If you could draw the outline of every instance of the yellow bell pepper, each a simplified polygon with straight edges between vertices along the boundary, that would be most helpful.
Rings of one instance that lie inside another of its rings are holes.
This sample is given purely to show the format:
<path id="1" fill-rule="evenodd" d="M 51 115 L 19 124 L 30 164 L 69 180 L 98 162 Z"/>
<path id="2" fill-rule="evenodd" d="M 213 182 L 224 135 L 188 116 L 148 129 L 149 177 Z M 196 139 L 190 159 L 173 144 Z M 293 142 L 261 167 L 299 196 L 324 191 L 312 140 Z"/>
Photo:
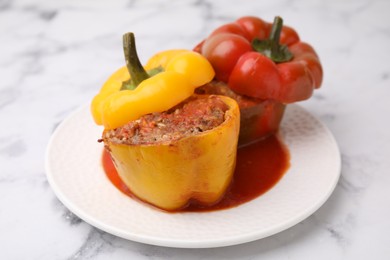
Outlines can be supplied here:
<path id="1" fill-rule="evenodd" d="M 135 47 L 134 34 L 124 34 L 124 47 L 127 67 L 122 67 L 109 78 L 95 97 L 91 104 L 91 112 L 96 123 L 100 125 L 104 125 L 105 129 L 113 129 L 123 125 L 144 115 L 154 112 L 160 112 L 168 110 L 191 96 L 196 88 L 212 80 L 215 74 L 211 65 L 204 57 L 197 53 L 187 50 L 171 50 L 159 53 L 152 57 L 147 64 L 144 69 L 140 63 L 136 53 Z"/>
<path id="2" fill-rule="evenodd" d="M 224 122 L 213 129 L 193 135 L 185 136 L 177 140 L 161 143 L 142 145 L 128 145 L 112 141 L 103 132 L 103 141 L 113 160 L 119 175 L 123 181 L 138 198 L 165 210 L 178 210 L 194 200 L 203 205 L 210 205 L 220 201 L 231 181 L 235 168 L 240 116 L 238 105 L 235 100 L 224 96 L 218 96 L 229 107 L 224 116 Z M 91 110 L 95 122 L 100 125 L 104 125 L 106 131 L 122 126 L 149 113 L 166 111 L 193 95 L 195 88 L 205 84 L 212 80 L 214 76 L 214 70 L 208 61 L 198 53 L 186 50 L 171 50 L 159 53 L 152 57 L 143 68 L 136 54 L 134 38 L 133 34 L 125 34 L 124 39 L 124 47 L 127 66 L 119 69 L 109 78 L 92 101 Z M 201 96 L 197 98 L 208 98 L 208 96 Z"/>
<path id="3" fill-rule="evenodd" d="M 113 159 L 119 175 L 123 181 L 138 198 L 162 209 L 172 211 L 182 209 L 192 201 L 196 201 L 201 205 L 205 206 L 214 204 L 221 199 L 230 183 L 235 169 L 237 145 L 240 117 L 239 108 L 235 100 L 225 96 L 219 96 L 229 108 L 225 113 L 225 121 L 215 128 L 196 135 L 187 136 L 175 141 L 155 144 L 139 145 L 127 145 L 114 143 L 104 138 L 104 142 Z"/>

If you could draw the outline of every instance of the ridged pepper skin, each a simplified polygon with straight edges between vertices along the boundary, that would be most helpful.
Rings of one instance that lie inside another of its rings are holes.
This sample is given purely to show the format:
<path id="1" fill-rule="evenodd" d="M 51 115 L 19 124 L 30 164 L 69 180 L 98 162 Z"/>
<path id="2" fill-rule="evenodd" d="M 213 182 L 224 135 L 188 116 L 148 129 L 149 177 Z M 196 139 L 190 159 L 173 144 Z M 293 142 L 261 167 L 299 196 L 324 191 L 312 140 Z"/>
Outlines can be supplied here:
<path id="1" fill-rule="evenodd" d="M 225 113 L 225 121 L 215 128 L 196 135 L 186 136 L 178 140 L 164 143 L 141 145 L 128 145 L 113 143 L 108 140 L 104 140 L 106 147 L 110 153 L 119 175 L 135 196 L 141 200 L 167 211 L 175 211 L 186 207 L 191 202 L 195 201 L 200 205 L 208 206 L 216 203 L 222 198 L 232 179 L 235 167 L 240 118 L 239 108 L 235 100 L 224 96 L 218 96 L 230 107 Z"/>
<path id="2" fill-rule="evenodd" d="M 234 22 L 223 25 L 215 30 L 203 41 L 193 48 L 209 60 L 216 73 L 216 79 L 225 82 L 231 89 L 237 93 L 259 99 L 272 99 L 287 104 L 308 99 L 312 96 L 314 90 L 322 85 L 323 72 L 320 60 L 314 49 L 307 43 L 301 41 L 296 31 L 292 27 L 284 26 L 281 17 L 276 17 L 273 24 L 268 23 L 257 17 L 242 17 Z"/>

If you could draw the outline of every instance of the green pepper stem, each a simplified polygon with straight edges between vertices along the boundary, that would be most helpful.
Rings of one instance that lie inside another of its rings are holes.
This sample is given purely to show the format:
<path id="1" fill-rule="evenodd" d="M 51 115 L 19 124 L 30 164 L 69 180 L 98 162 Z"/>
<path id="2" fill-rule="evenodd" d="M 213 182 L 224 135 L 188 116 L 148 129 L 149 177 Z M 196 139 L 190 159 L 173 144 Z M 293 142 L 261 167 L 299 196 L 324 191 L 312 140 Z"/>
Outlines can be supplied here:
<path id="1" fill-rule="evenodd" d="M 269 38 L 269 40 L 271 43 L 271 53 L 275 53 L 279 51 L 278 48 L 279 50 L 280 35 L 282 30 L 283 24 L 283 20 L 281 17 L 277 16 L 274 19 Z"/>
<path id="2" fill-rule="evenodd" d="M 274 18 L 274 22 L 271 29 L 270 35 L 268 39 L 261 40 L 257 38 L 253 39 L 252 44 L 253 49 L 258 52 L 261 53 L 277 63 L 287 62 L 293 58 L 293 54 L 289 51 L 287 45 L 280 45 L 280 36 L 282 31 L 283 25 L 283 21 L 281 17 L 277 16 Z"/>
<path id="3" fill-rule="evenodd" d="M 141 82 L 149 77 L 148 73 L 146 72 L 141 63 L 138 56 L 136 49 L 135 38 L 134 34 L 130 32 L 123 35 L 123 46 L 126 63 L 127 68 L 131 77 L 132 83 L 136 86 L 138 86 Z"/>

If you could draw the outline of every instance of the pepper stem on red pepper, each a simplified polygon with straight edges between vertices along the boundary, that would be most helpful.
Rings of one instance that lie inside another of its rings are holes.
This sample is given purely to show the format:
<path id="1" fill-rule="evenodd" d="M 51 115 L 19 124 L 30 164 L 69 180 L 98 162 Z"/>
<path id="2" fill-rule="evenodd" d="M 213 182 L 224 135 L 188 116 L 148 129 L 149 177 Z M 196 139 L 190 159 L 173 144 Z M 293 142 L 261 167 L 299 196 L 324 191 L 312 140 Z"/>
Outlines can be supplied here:
<path id="1" fill-rule="evenodd" d="M 127 68 L 131 77 L 129 81 L 124 81 L 122 84 L 121 90 L 127 89 L 132 90 L 136 88 L 142 81 L 149 78 L 148 74 L 143 67 L 139 59 L 136 49 L 135 39 L 134 34 L 130 32 L 123 35 L 123 46 L 126 63 Z"/>
<path id="2" fill-rule="evenodd" d="M 283 21 L 281 17 L 277 16 L 274 18 L 274 22 L 272 26 L 271 31 L 269 38 L 265 40 L 261 40 L 256 37 L 252 42 L 252 46 L 254 50 L 263 54 L 277 63 L 287 62 L 293 58 L 292 53 L 288 49 L 287 45 L 280 44 L 280 36 L 282 29 L 283 25 Z"/>

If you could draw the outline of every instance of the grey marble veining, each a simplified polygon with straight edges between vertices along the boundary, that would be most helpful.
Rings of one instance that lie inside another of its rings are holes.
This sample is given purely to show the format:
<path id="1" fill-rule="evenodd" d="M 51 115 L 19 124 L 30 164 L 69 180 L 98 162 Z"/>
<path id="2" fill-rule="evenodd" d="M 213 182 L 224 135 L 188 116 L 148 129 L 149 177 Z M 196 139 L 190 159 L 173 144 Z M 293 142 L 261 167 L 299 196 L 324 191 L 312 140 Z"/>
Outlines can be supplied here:
<path id="1" fill-rule="evenodd" d="M 199 0 L 142 0 L 99 1 L 0 0 L 0 250 L 0 259 L 387 259 L 390 255 L 390 205 L 390 159 L 390 101 L 390 53 L 388 49 L 390 42 L 390 2 L 385 0 L 330 1 L 288 0 L 267 1 Z M 120 36 L 130 30 L 136 33 L 140 56 L 143 61 L 159 50 L 174 48 L 191 48 L 216 27 L 244 15 L 255 15 L 269 21 L 276 15 L 281 15 L 287 24 L 296 28 L 303 40 L 311 43 L 319 54 L 325 71 L 324 85 L 310 100 L 300 103 L 329 127 L 337 140 L 342 154 L 342 175 L 334 192 L 327 202 L 314 214 L 294 227 L 270 237 L 242 245 L 211 249 L 178 249 L 153 246 L 125 240 L 99 230 L 87 224 L 63 206 L 55 196 L 46 179 L 44 167 L 44 154 L 49 138 L 58 124 L 75 109 L 91 100 L 110 73 L 124 64 Z"/>

